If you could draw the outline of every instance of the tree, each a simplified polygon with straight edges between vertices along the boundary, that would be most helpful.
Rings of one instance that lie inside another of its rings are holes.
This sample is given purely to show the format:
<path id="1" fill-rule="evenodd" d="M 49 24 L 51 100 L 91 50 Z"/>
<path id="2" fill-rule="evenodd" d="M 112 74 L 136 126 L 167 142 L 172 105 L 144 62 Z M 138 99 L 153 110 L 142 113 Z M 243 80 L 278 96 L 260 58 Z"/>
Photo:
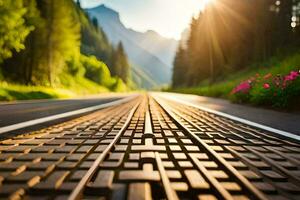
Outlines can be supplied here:
<path id="1" fill-rule="evenodd" d="M 79 8 L 81 8 L 81 4 L 80 0 L 77 0 L 76 3 Z"/>
<path id="2" fill-rule="evenodd" d="M 127 57 L 124 50 L 123 45 L 120 41 L 117 48 L 113 53 L 112 62 L 113 62 L 112 65 L 111 72 L 113 76 L 117 76 L 121 78 L 126 84 L 127 82 L 129 77 L 130 65 L 129 65 Z"/>
<path id="3" fill-rule="evenodd" d="M 46 64 L 48 83 L 52 86 L 54 83 L 54 77 L 59 74 L 66 61 L 76 54 L 79 54 L 80 46 L 80 26 L 78 22 L 75 17 L 75 12 L 73 8 L 73 1 L 69 0 L 65 0 L 55 1 L 42 0 L 40 6 L 41 11 L 45 20 L 46 26 L 45 32 L 46 36 L 44 54 L 43 56 L 44 60 L 41 60 L 42 64 Z"/>
<path id="4" fill-rule="evenodd" d="M 33 30 L 33 26 L 26 26 L 24 16 L 27 11 L 23 4 L 23 0 L 0 0 L 0 64 L 6 59 L 11 57 L 14 51 L 20 52 L 19 51 L 25 48 L 24 42 L 29 33 Z"/>
<path id="5" fill-rule="evenodd" d="M 94 27 L 92 20 L 90 20 L 86 13 L 81 9 L 77 9 L 78 12 L 77 17 L 80 22 L 81 26 L 81 53 L 85 54 L 86 55 L 93 55 L 97 57 L 97 59 L 104 61 L 110 68 L 111 70 L 113 48 L 109 41 L 108 40 L 104 32 L 100 26 L 97 28 Z"/>
<path id="6" fill-rule="evenodd" d="M 97 59 L 95 56 L 88 56 L 90 57 L 85 56 L 81 56 L 81 62 L 84 67 L 85 71 L 85 77 L 101 85 L 109 87 L 111 86 L 111 75 L 109 70 L 105 63 L 102 62 L 98 60 Z"/>
<path id="7" fill-rule="evenodd" d="M 300 6 L 299 0 L 287 0 L 283 1 L 271 0 L 238 1 L 234 0 L 219 0 L 208 4 L 205 10 L 200 13 L 198 17 L 193 18 L 190 27 L 190 35 L 185 45 L 180 47 L 175 58 L 174 67 L 173 86 L 193 86 L 199 84 L 201 81 L 208 80 L 211 84 L 224 75 L 250 66 L 256 63 L 260 63 L 265 61 L 274 55 L 288 53 L 297 49 L 299 44 Z M 183 79 L 178 75 L 184 71 L 187 78 Z M 294 28 L 291 27 L 292 19 L 295 20 L 293 24 Z M 183 71 L 183 62 L 185 69 Z"/>
<path id="8" fill-rule="evenodd" d="M 32 78 L 34 72 L 37 68 L 38 58 L 39 60 L 41 54 L 39 50 L 41 46 L 39 44 L 38 40 L 43 40 L 43 38 L 41 38 L 40 29 L 44 28 L 44 22 L 41 17 L 40 15 L 40 11 L 38 10 L 36 0 L 28 0 L 24 2 L 24 4 L 27 10 L 27 12 L 24 17 L 25 17 L 25 21 L 28 26 L 34 27 L 34 30 L 30 33 L 25 42 L 25 50 L 14 56 L 14 60 L 21 62 L 15 66 L 23 69 L 16 70 L 14 71 L 19 71 L 23 73 L 23 76 L 21 75 L 18 77 L 24 77 L 24 80 L 25 84 L 32 84 L 33 82 Z"/>
<path id="9" fill-rule="evenodd" d="M 183 86 L 186 84 L 186 71 L 188 67 L 187 65 L 186 58 L 186 51 L 181 44 L 178 49 L 174 60 L 174 65 L 173 70 L 172 83 L 174 88 L 178 87 Z"/>
<path id="10" fill-rule="evenodd" d="M 31 84 L 33 83 L 32 77 L 37 68 L 38 60 L 40 59 L 41 53 L 39 49 L 43 48 L 40 46 L 38 40 L 42 41 L 45 39 L 40 37 L 42 36 L 39 30 L 43 29 L 44 24 L 37 6 L 36 0 L 27 0 L 22 4 L 26 10 L 26 12 L 23 17 L 24 21 L 24 25 L 28 27 L 32 27 L 32 30 L 26 38 L 24 44 L 25 48 L 20 51 L 13 51 L 12 57 L 10 59 L 6 59 L 3 64 L 2 68 L 4 69 L 5 75 L 12 80 L 16 80 L 20 83 Z"/>
<path id="11" fill-rule="evenodd" d="M 127 81 L 129 74 L 129 66 L 122 44 L 114 51 L 105 34 L 95 19 L 90 20 L 85 12 L 72 0 L 6 0 L 8 1 L 0 0 L 0 47 L 1 71 L 7 80 L 24 84 L 55 86 L 53 85 L 69 84 L 62 78 L 69 75 L 89 79 L 102 85 L 110 87 L 114 79 L 110 78 L 110 73 L 107 67 L 109 65 L 111 69 L 112 63 L 116 63 L 118 70 L 118 76 Z M 116 59 L 112 62 L 113 52 L 115 52 Z M 12 58 L 7 58 L 8 52 Z M 4 51 L 6 56 L 4 61 Z M 88 66 L 83 66 L 86 64 L 91 64 Z"/>
<path id="12" fill-rule="evenodd" d="M 99 31 L 99 26 L 97 18 L 94 17 L 92 20 L 92 23 L 96 30 Z"/>

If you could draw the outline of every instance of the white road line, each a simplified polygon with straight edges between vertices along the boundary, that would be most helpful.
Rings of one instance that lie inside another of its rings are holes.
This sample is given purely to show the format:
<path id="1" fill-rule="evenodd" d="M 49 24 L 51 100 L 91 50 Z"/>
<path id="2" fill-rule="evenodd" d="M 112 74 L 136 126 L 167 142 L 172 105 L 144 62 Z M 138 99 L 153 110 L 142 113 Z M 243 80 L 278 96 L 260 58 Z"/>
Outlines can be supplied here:
<path id="1" fill-rule="evenodd" d="M 37 119 L 30 120 L 28 121 L 15 124 L 3 127 L 0 127 L 0 134 L 1 134 L 12 131 L 27 127 L 36 125 L 47 122 L 64 118 L 72 116 L 86 113 L 94 111 L 112 106 L 118 105 L 129 101 L 136 97 L 138 95 L 135 95 L 119 100 L 95 106 L 93 106 L 77 110 L 59 114 L 41 118 Z"/>
<path id="2" fill-rule="evenodd" d="M 289 132 L 284 131 L 267 126 L 254 122 L 241 118 L 228 114 L 218 111 L 208 108 L 189 102 L 179 99 L 174 96 L 154 93 L 154 94 L 163 98 L 164 98 L 175 101 L 179 103 L 194 107 L 207 112 L 220 116 L 239 122 L 258 128 L 264 130 L 281 135 L 282 136 L 290 138 L 295 140 L 300 141 L 300 136 L 294 134 Z"/>

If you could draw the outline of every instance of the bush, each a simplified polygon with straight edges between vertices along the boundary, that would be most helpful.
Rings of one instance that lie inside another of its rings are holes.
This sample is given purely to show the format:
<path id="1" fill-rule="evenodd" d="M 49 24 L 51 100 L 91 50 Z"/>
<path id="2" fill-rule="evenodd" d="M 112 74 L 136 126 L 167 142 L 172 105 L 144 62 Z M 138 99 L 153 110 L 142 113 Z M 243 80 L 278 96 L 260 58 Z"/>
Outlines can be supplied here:
<path id="1" fill-rule="evenodd" d="M 88 56 L 90 57 L 84 56 L 82 55 L 80 61 L 81 59 L 81 63 L 84 67 L 86 72 L 85 73 L 85 77 L 101 85 L 108 87 L 110 87 L 112 83 L 112 78 L 109 70 L 105 63 L 102 62 L 98 60 L 97 59 L 95 56 Z"/>
<path id="2" fill-rule="evenodd" d="M 81 59 L 82 55 L 78 56 L 75 56 L 70 59 L 71 60 L 67 62 L 68 71 L 72 76 L 79 77 L 84 77 L 84 76 L 86 72 L 86 70 L 83 65 L 81 61 Z"/>
<path id="3" fill-rule="evenodd" d="M 111 88 L 113 91 L 120 92 L 126 92 L 128 89 L 126 85 L 122 80 L 123 79 L 117 78 L 116 77 L 114 83 Z"/>
<path id="4" fill-rule="evenodd" d="M 291 71 L 288 75 L 274 75 L 270 73 L 266 74 L 267 75 L 262 76 L 258 74 L 254 77 L 252 77 L 246 81 L 241 82 L 240 84 L 233 89 L 231 93 L 233 101 L 240 102 L 246 102 L 251 103 L 257 105 L 265 105 L 274 107 L 279 108 L 284 108 L 288 107 L 290 102 L 292 102 L 293 98 L 296 98 L 300 96 L 300 73 L 297 71 Z"/>
<path id="5" fill-rule="evenodd" d="M 275 93 L 274 89 L 278 90 L 280 88 L 273 87 L 273 83 L 271 80 L 278 75 L 281 77 L 288 76 L 290 72 L 295 70 L 295 66 L 299 66 L 300 60 L 300 53 L 298 52 L 289 56 L 279 57 L 275 56 L 263 64 L 263 66 L 260 64 L 254 65 L 243 70 L 232 73 L 225 76 L 217 82 L 212 84 L 207 80 L 203 80 L 199 86 L 190 88 L 171 88 L 166 91 L 168 91 L 214 97 L 229 99 L 234 102 L 243 103 L 251 103 L 255 105 L 263 105 L 268 107 L 272 106 L 278 108 L 299 109 L 300 94 L 299 87 L 300 78 L 298 78 L 284 88 L 284 90 L 280 90 Z M 247 90 L 247 82 L 251 86 L 249 92 L 242 92 L 243 89 Z M 242 83 L 244 84 L 239 88 L 240 92 L 232 92 Z M 265 85 L 268 89 L 264 88 L 265 83 L 269 84 L 270 87 Z M 266 74 L 265 76 L 260 76 L 259 74 L 263 75 Z M 262 81 L 259 83 L 256 81 Z"/>

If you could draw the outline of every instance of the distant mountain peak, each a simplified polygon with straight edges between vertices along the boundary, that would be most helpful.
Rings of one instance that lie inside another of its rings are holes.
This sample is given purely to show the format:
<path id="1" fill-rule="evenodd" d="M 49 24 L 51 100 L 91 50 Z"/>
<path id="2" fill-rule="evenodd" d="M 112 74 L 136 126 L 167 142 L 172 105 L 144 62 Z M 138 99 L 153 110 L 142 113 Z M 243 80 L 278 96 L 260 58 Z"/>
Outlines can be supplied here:
<path id="1" fill-rule="evenodd" d="M 104 4 L 102 4 L 93 8 L 90 8 L 90 10 L 94 9 L 92 10 L 97 10 L 104 11 L 102 10 L 107 11 L 113 13 L 118 14 L 118 12 L 114 10 L 113 9 L 108 7 Z"/>
<path id="2" fill-rule="evenodd" d="M 108 7 L 104 4 L 102 4 L 98 6 L 93 8 L 87 9 L 89 11 L 93 12 L 100 13 L 110 19 L 112 19 L 120 21 L 120 17 L 119 13 L 111 8 Z"/>
<path id="3" fill-rule="evenodd" d="M 174 38 L 166 37 L 157 32 L 153 30 L 146 30 L 148 31 L 144 32 L 144 34 L 150 36 L 148 37 L 152 37 L 158 40 L 162 40 L 160 39 L 167 40 L 177 42 Z"/>
<path id="4" fill-rule="evenodd" d="M 146 33 L 148 34 L 159 35 L 156 31 L 152 30 L 147 30 Z"/>
<path id="5" fill-rule="evenodd" d="M 157 85 L 167 84 L 170 83 L 171 77 L 172 62 L 177 48 L 177 41 L 169 38 L 162 37 L 160 34 L 153 30 L 149 30 L 145 32 L 141 32 L 125 27 L 123 23 L 121 22 L 119 13 L 112 9 L 104 5 L 100 5 L 100 6 L 86 10 L 90 16 L 95 18 L 98 20 L 99 24 L 108 37 L 108 38 L 113 45 L 117 45 L 121 40 L 130 61 L 138 72 L 139 76 L 134 75 L 136 82 L 140 82 L 144 85 L 154 87 L 153 83 Z"/>
<path id="6" fill-rule="evenodd" d="M 150 37 L 159 38 L 161 38 L 168 39 L 162 36 L 157 32 L 153 30 L 148 30 L 144 33 Z"/>

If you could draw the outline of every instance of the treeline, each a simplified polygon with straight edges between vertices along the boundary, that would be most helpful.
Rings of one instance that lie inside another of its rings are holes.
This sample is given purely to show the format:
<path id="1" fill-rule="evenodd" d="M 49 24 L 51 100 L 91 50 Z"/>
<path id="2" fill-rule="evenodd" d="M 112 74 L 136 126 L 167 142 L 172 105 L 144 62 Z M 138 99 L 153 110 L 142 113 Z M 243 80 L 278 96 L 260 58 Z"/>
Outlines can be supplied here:
<path id="1" fill-rule="evenodd" d="M 296 51 L 300 49 L 300 28 L 299 24 L 300 8 L 300 0 L 254 0 L 250 1 L 244 0 L 216 0 L 209 4 L 197 17 L 193 18 L 190 27 L 189 38 L 183 38 L 179 47 L 174 61 L 173 82 L 173 87 L 179 87 L 194 86 L 207 79 L 211 84 L 225 75 L 251 66 L 256 63 L 262 63 L 273 56 L 282 55 Z"/>
<path id="2" fill-rule="evenodd" d="M 117 48 L 112 46 L 96 20 L 90 18 L 80 7 L 80 2 L 75 3 L 73 0 L 0 0 L 0 73 L 5 81 L 15 82 L 23 84 L 34 85 L 44 85 L 53 86 L 67 83 L 65 77 L 83 77 L 105 86 L 109 87 L 116 83 L 121 82 L 115 78 L 110 75 L 118 77 L 127 83 L 129 77 L 129 64 L 127 58 L 121 43 Z"/>

